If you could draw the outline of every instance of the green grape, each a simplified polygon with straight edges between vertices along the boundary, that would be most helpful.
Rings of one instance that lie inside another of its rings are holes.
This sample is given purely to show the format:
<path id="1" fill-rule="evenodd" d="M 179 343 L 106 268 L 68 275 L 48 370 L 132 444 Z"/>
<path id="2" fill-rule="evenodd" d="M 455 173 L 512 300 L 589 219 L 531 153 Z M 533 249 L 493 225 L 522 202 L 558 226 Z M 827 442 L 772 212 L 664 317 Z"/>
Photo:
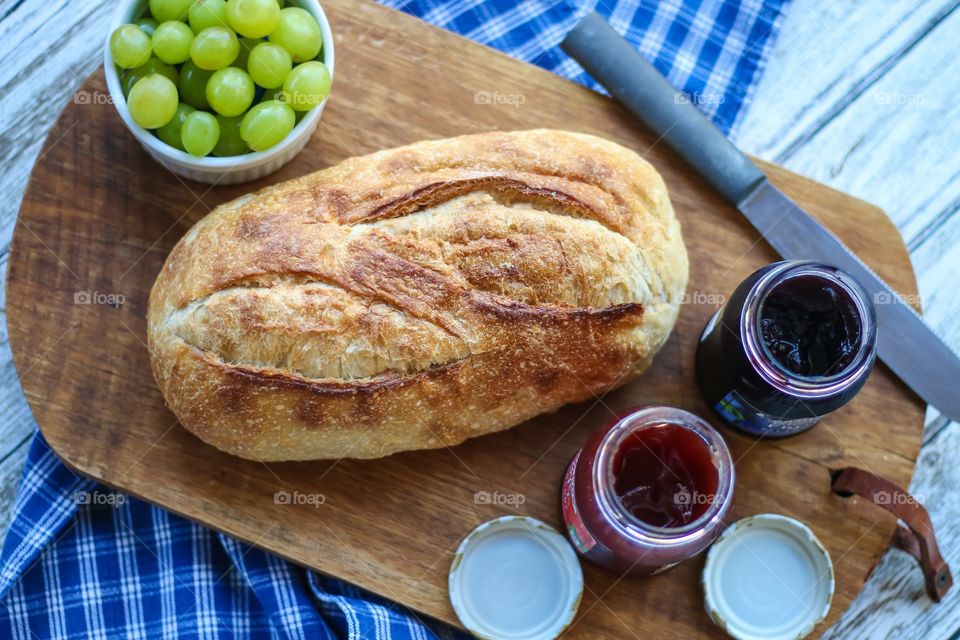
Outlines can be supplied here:
<path id="1" fill-rule="evenodd" d="M 218 121 L 212 114 L 202 111 L 196 111 L 187 116 L 181 130 L 181 141 L 185 150 L 192 155 L 199 157 L 204 157 L 210 154 L 217 144 L 220 136 L 220 129 Z"/>
<path id="2" fill-rule="evenodd" d="M 196 35 L 191 46 L 191 57 L 194 63 L 202 69 L 211 70 L 217 70 L 229 66 L 238 56 L 240 47 L 236 35 L 230 29 L 223 27 L 210 27 Z"/>
<path id="3" fill-rule="evenodd" d="M 275 0 L 228 0 L 227 5 L 230 26 L 241 35 L 253 38 L 261 38 L 266 36 L 276 29 L 280 20 L 280 7 Z"/>
<path id="4" fill-rule="evenodd" d="M 134 23 L 149 36 L 152 37 L 156 30 L 159 24 L 155 19 L 151 18 L 141 18 Z"/>
<path id="5" fill-rule="evenodd" d="M 249 75 L 244 71 L 233 67 L 229 67 L 215 72 L 207 83 L 206 94 L 207 99 L 212 108 L 218 113 L 225 116 L 238 116 L 249 108 L 255 96 L 255 86 Z"/>
<path id="6" fill-rule="evenodd" d="M 220 136 L 216 145 L 213 150 L 214 155 L 220 157 L 229 157 L 242 155 L 248 153 L 250 149 L 240 135 L 240 130 L 243 119 L 243 116 L 229 117 L 215 115 L 220 129 Z"/>
<path id="7" fill-rule="evenodd" d="M 304 9 L 296 7 L 289 7 L 281 10 L 279 23 L 274 31 L 269 34 L 268 39 L 285 48 L 291 56 L 294 62 L 303 62 L 314 59 L 320 52 L 323 42 L 319 25 L 313 16 Z"/>
<path id="8" fill-rule="evenodd" d="M 225 0 L 196 0 L 189 10 L 188 17 L 191 29 L 197 34 L 207 28 L 214 27 L 229 27 L 226 2 Z"/>
<path id="9" fill-rule="evenodd" d="M 166 124 L 156 129 L 157 136 L 160 140 L 169 145 L 180 150 L 184 150 L 181 140 L 181 128 L 187 116 L 196 111 L 193 107 L 185 103 L 180 103 L 173 118 Z"/>
<path id="10" fill-rule="evenodd" d="M 154 19 L 161 23 L 173 20 L 184 20 L 194 0 L 149 0 L 149 9 Z"/>
<path id="11" fill-rule="evenodd" d="M 152 39 L 153 50 L 157 57 L 169 64 L 181 64 L 190 58 L 191 46 L 194 36 L 192 30 L 185 23 L 178 21 L 168 21 L 159 25 Z"/>
<path id="12" fill-rule="evenodd" d="M 114 61 L 120 68 L 129 69 L 141 66 L 147 63 L 151 56 L 151 50 L 150 37 L 138 26 L 131 24 L 121 26 L 114 31 L 110 39 L 110 51 Z"/>
<path id="13" fill-rule="evenodd" d="M 182 66 L 179 73 L 179 88 L 181 97 L 183 101 L 198 109 L 210 109 L 206 96 L 206 87 L 214 71 L 201 69 L 192 60 L 188 60 Z"/>
<path id="14" fill-rule="evenodd" d="M 330 93 L 332 79 L 328 70 L 322 62 L 310 61 L 299 65 L 293 69 L 287 77 L 283 85 L 284 91 L 287 95 L 287 102 L 298 111 L 307 111 L 321 104 Z"/>
<path id="15" fill-rule="evenodd" d="M 256 39 L 244 37 L 239 38 L 240 48 L 239 55 L 230 66 L 233 66 L 247 71 L 249 57 L 253 49 L 265 41 L 261 39 Z"/>
<path id="16" fill-rule="evenodd" d="M 166 124 L 175 116 L 178 105 L 177 87 L 171 80 L 160 74 L 152 74 L 140 80 L 133 86 L 128 99 L 128 105 L 131 115 L 136 123 L 147 129 L 155 129 Z"/>
<path id="17" fill-rule="evenodd" d="M 254 106 L 244 117 L 241 126 L 241 136 L 250 148 L 256 151 L 262 151 L 268 149 L 283 140 L 292 130 L 295 124 L 295 114 L 292 108 L 288 105 L 278 101 L 267 101 Z"/>
<path id="18" fill-rule="evenodd" d="M 264 42 L 255 47 L 251 53 L 247 66 L 249 74 L 256 84 L 268 89 L 273 89 L 282 86 L 292 68 L 292 61 L 288 52 L 282 47 L 274 43 Z"/>
<path id="19" fill-rule="evenodd" d="M 130 91 L 137 81 L 153 73 L 158 73 L 168 78 L 175 83 L 178 81 L 178 74 L 176 70 L 173 66 L 163 63 L 159 58 L 153 56 L 146 64 L 136 68 L 125 71 L 121 79 L 122 92 L 125 97 L 129 95 Z"/>

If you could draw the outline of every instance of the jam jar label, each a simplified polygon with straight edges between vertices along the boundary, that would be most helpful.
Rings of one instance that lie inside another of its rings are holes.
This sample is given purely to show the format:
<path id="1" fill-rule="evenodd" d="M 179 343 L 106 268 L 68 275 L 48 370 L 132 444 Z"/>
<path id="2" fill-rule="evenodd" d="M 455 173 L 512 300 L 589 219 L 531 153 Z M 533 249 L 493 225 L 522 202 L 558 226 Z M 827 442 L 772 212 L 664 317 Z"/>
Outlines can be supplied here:
<path id="1" fill-rule="evenodd" d="M 779 419 L 754 409 L 749 404 L 736 390 L 732 390 L 714 406 L 715 411 L 731 425 L 754 435 L 783 436 L 791 435 L 804 431 L 818 422 L 819 418 L 815 417 L 786 420 Z"/>
<path id="2" fill-rule="evenodd" d="M 596 546 L 596 541 L 587 529 L 576 507 L 574 493 L 574 472 L 581 452 L 578 452 L 569 466 L 564 479 L 562 491 L 562 511 L 568 535 L 575 547 L 582 553 L 586 553 Z"/>

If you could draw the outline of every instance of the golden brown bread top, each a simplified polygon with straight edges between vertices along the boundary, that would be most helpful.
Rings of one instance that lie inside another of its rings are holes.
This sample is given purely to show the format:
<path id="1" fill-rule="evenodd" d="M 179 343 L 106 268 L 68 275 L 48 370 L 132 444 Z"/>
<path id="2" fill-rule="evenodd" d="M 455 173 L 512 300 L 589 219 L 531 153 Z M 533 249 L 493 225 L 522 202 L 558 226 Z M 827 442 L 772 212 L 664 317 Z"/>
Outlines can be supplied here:
<path id="1" fill-rule="evenodd" d="M 601 389 L 645 368 L 672 328 L 687 275 L 687 255 L 662 179 L 651 166 L 621 146 L 592 136 L 559 131 L 535 131 L 482 134 L 422 143 L 357 158 L 223 205 L 193 227 L 171 252 L 151 294 L 149 316 L 151 348 L 157 380 L 175 412 L 197 414 L 191 420 L 218 421 L 232 407 L 205 401 L 203 412 L 171 397 L 174 386 L 184 394 L 184 358 L 202 361 L 220 389 L 228 378 L 259 387 L 309 389 L 315 394 L 371 393 L 391 386 L 415 384 L 419 377 L 463 363 L 500 362 L 509 351 L 520 364 L 528 352 L 549 351 L 559 358 L 561 339 L 583 343 L 608 361 L 589 364 L 590 355 L 570 345 L 571 362 L 557 361 L 558 368 L 611 369 L 611 375 L 590 374 L 582 387 Z M 569 390 L 528 411 L 511 411 L 520 420 L 574 399 Z M 550 353 L 543 352 L 530 366 L 549 368 Z M 509 415 L 491 421 L 502 429 Z M 614 349 L 601 355 L 600 343 Z"/>

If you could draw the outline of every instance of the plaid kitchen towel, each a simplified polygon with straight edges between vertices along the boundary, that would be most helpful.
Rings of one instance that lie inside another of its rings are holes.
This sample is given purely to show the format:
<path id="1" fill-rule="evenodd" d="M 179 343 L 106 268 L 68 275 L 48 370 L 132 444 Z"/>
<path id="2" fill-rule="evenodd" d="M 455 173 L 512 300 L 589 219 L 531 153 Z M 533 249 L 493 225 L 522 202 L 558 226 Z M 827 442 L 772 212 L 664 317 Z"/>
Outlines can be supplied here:
<path id="1" fill-rule="evenodd" d="M 348 584 L 297 567 L 263 551 L 75 475 L 55 455 L 38 432 L 33 441 L 0 561 L 0 636 L 20 639 L 81 637 L 102 638 L 287 638 L 416 639 L 457 638 L 462 634 Z M 734 128 L 759 74 L 788 0 L 613 0 L 585 3 L 557 0 L 510 2 L 503 0 L 386 0 L 388 4 L 592 87 L 594 82 L 557 48 L 560 41 L 586 11 L 597 9 L 726 132 Z"/>

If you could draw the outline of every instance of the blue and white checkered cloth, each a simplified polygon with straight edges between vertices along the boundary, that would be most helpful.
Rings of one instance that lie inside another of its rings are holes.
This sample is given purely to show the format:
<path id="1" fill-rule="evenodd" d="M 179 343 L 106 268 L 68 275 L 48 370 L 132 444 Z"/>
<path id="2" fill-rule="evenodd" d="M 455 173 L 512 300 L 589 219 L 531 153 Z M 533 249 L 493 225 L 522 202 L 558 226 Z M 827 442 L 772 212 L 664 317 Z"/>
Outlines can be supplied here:
<path id="1" fill-rule="evenodd" d="M 300 568 L 263 551 L 75 475 L 52 452 L 38 433 L 32 445 L 0 562 L 0 636 L 26 640 L 37 638 L 276 638 L 427 639 L 464 637 L 460 633 L 348 584 Z M 594 88 L 595 84 L 557 45 L 585 12 L 596 8 L 725 131 L 733 130 L 761 70 L 788 0 L 627 0 L 577 4 L 567 0 L 502 1 L 498 0 L 387 0 L 387 4 Z"/>

